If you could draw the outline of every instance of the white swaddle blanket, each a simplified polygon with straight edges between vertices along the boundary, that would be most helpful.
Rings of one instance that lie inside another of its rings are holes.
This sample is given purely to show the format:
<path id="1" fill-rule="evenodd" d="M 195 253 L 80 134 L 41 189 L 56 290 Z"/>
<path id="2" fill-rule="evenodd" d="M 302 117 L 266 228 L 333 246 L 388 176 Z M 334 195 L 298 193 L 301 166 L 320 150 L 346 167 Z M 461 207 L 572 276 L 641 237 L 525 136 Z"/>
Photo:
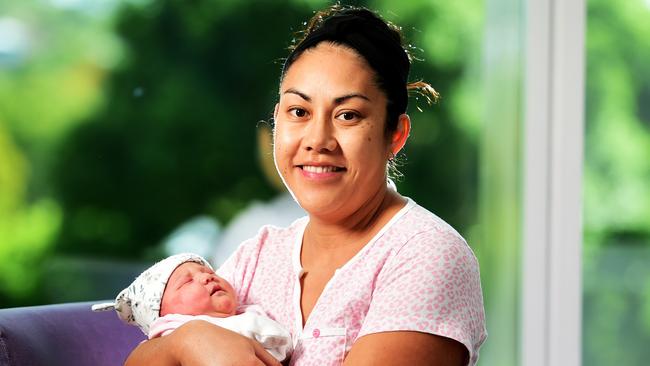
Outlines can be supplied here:
<path id="1" fill-rule="evenodd" d="M 272 355 L 279 361 L 282 361 L 290 355 L 292 348 L 292 342 L 290 333 L 277 322 L 269 318 L 264 312 L 260 306 L 256 305 L 245 306 L 243 313 L 223 318 L 204 315 L 193 315 L 171 314 L 158 318 L 151 326 L 148 335 L 149 339 L 167 335 L 180 326 L 191 320 L 203 320 L 238 333 L 257 341 Z"/>

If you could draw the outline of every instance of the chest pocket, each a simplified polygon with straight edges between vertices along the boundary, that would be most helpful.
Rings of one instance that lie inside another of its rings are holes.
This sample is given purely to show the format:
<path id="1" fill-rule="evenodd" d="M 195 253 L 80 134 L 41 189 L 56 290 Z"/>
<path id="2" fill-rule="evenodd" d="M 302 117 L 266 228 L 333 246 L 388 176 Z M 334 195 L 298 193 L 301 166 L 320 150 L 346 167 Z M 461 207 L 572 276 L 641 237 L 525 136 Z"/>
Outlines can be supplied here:
<path id="1" fill-rule="evenodd" d="M 293 355 L 291 365 L 320 365 L 327 366 L 342 365 L 346 352 L 346 328 L 311 328 L 304 331 L 300 338 Z"/>

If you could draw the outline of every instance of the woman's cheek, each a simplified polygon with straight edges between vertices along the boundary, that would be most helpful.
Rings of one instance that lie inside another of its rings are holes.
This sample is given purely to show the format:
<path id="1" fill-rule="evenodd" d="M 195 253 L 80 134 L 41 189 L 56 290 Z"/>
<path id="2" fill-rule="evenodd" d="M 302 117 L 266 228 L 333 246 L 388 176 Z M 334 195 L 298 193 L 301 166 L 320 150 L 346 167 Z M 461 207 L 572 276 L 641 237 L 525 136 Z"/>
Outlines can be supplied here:
<path id="1" fill-rule="evenodd" d="M 287 167 L 291 159 L 290 152 L 291 154 L 291 147 L 294 140 L 290 135 L 281 129 L 278 131 L 276 131 L 274 142 L 274 153 L 276 161 L 277 166 L 282 170 L 282 174 L 287 172 Z"/>

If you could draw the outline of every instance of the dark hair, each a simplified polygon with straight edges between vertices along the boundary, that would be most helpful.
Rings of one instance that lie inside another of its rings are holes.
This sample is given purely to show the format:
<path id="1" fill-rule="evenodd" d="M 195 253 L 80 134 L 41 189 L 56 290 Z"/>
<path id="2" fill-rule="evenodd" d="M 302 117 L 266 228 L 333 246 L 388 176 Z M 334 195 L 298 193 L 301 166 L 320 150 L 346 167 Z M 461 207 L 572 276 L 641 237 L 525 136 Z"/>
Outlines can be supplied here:
<path id="1" fill-rule="evenodd" d="M 283 65 L 281 81 L 290 67 L 300 56 L 305 50 L 315 47 L 321 42 L 326 41 L 346 46 L 354 50 L 363 57 L 374 71 L 376 84 L 384 92 L 387 98 L 387 118 L 385 130 L 387 134 L 395 131 L 399 115 L 406 112 L 408 101 L 408 91 L 414 91 L 420 93 L 430 103 L 438 99 L 438 93 L 427 83 L 420 81 L 409 83 L 408 78 L 412 57 L 403 44 L 400 29 L 391 23 L 382 19 L 375 13 L 365 8 L 345 6 L 337 4 L 322 11 L 317 12 L 306 25 L 303 37 L 296 42 L 290 47 L 291 52 Z"/>

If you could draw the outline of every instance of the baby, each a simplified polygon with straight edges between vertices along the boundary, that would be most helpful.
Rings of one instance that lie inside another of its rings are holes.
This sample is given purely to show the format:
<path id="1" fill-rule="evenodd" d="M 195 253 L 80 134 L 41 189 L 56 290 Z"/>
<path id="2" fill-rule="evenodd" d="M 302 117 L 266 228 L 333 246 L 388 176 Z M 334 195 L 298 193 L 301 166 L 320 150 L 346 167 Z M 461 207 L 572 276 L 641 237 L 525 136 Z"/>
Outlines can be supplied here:
<path id="1" fill-rule="evenodd" d="M 132 284 L 118 294 L 114 303 L 97 304 L 92 307 L 94 311 L 115 309 L 119 317 L 125 322 L 138 326 L 149 339 L 167 335 L 183 324 L 191 320 L 204 320 L 256 340 L 279 361 L 283 361 L 290 353 L 292 344 L 290 334 L 278 323 L 268 318 L 258 305 L 239 306 L 235 291 L 230 283 L 216 275 L 207 261 L 200 256 L 190 253 L 182 253 L 167 258 L 155 264 L 136 278 Z"/>

